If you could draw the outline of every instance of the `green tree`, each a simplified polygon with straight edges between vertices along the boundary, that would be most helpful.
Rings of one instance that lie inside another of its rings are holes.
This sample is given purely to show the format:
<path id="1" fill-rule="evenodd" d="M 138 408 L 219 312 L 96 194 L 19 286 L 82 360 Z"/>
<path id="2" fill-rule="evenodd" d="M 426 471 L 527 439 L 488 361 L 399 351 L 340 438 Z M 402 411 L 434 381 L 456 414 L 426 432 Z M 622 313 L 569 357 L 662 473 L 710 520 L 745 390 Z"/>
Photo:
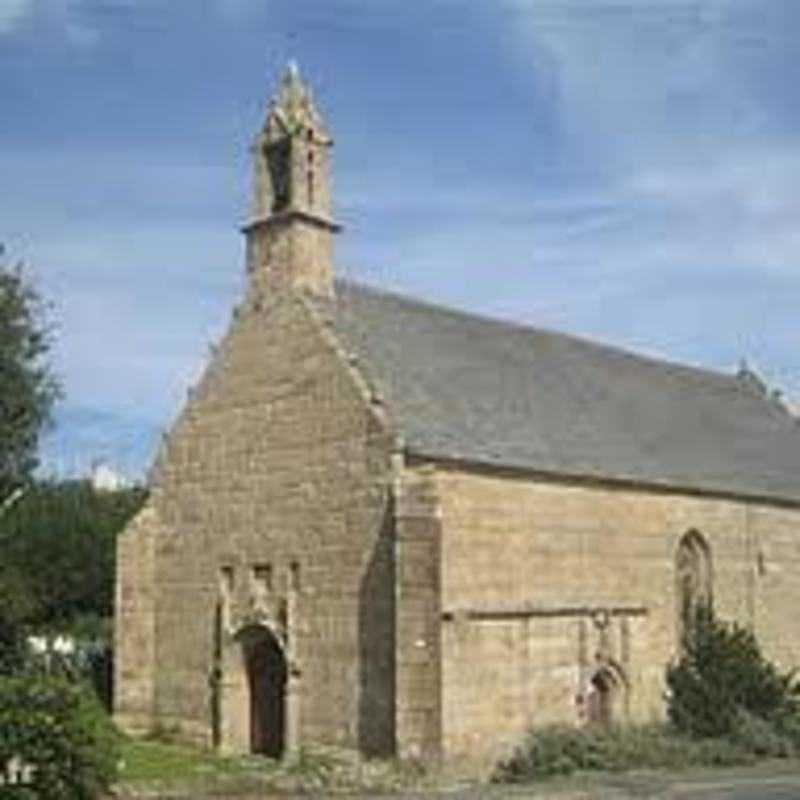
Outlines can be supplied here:
<path id="1" fill-rule="evenodd" d="M 59 386 L 46 359 L 52 342 L 51 329 L 46 320 L 46 306 L 21 266 L 11 266 L 4 260 L 4 250 L 0 244 L 0 509 L 15 489 L 28 482 L 37 465 L 37 454 L 40 434 L 50 419 L 52 407 L 60 392 Z"/>
<path id="2" fill-rule="evenodd" d="M 26 660 L 25 628 L 23 622 L 32 613 L 33 603 L 22 576 L 4 564 L 0 568 L 0 676 L 17 673 L 24 667 Z"/>
<path id="3" fill-rule="evenodd" d="M 47 322 L 45 305 L 20 265 L 11 267 L 4 258 L 4 249 L 0 243 L 0 524 L 21 496 L 37 465 L 37 454 L 40 434 L 49 421 L 52 407 L 59 394 L 59 387 L 46 360 L 51 343 L 51 332 Z M 8 564 L 5 558 L 5 542 L 0 534 L 0 671 L 7 672 L 18 668 L 24 656 L 24 634 L 20 621 L 30 615 L 33 602 L 24 578 Z"/>
<path id="4" fill-rule="evenodd" d="M 134 488 L 115 491 L 98 491 L 87 481 L 64 481 L 37 484 L 30 489 L 0 521 L 0 541 L 4 542 L 2 550 L 5 569 L 24 585 L 29 601 L 24 621 L 31 627 L 41 630 L 62 631 L 99 623 L 111 617 L 113 596 L 115 545 L 117 535 L 142 504 L 145 494 L 144 489 Z"/>
<path id="5" fill-rule="evenodd" d="M 743 717 L 752 717 L 782 728 L 785 720 L 795 718 L 798 709 L 797 698 L 792 688 L 793 673 L 781 673 L 775 665 L 764 657 L 753 632 L 734 623 L 728 623 L 717 619 L 711 607 L 701 603 L 686 624 L 681 658 L 667 668 L 668 704 L 669 718 L 677 729 L 696 738 L 711 737 L 736 738 Z"/>

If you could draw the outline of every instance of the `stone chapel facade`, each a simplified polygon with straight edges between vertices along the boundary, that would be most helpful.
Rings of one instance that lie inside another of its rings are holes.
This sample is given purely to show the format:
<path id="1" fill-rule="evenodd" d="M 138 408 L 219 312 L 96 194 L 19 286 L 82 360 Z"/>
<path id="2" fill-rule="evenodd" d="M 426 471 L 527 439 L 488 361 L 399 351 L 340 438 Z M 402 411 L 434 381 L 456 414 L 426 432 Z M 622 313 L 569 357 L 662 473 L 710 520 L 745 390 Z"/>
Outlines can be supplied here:
<path id="1" fill-rule="evenodd" d="M 305 83 L 292 67 L 284 78 L 255 145 L 255 214 L 246 226 L 248 289 L 215 356 L 159 453 L 148 502 L 118 541 L 116 608 L 116 720 L 125 730 L 142 733 L 157 723 L 177 727 L 186 739 L 232 752 L 255 751 L 277 756 L 303 742 L 339 744 L 365 753 L 491 762 L 532 726 L 554 722 L 589 724 L 663 717 L 664 666 L 679 647 L 681 608 L 711 598 L 721 615 L 752 626 L 768 653 L 785 666 L 800 664 L 800 431 L 798 420 L 747 370 L 729 375 L 662 362 L 581 339 L 479 317 L 334 279 L 330 136 Z"/>

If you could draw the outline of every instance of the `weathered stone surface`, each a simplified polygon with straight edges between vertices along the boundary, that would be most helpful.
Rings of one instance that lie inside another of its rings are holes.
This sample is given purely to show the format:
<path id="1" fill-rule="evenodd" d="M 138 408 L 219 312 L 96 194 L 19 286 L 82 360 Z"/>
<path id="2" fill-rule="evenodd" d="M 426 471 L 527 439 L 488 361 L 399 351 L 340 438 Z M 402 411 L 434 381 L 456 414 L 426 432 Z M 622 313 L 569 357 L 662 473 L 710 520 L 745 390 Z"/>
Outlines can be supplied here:
<path id="1" fill-rule="evenodd" d="M 453 619 L 442 623 L 442 677 L 443 745 L 446 755 L 483 759 L 492 758 L 531 725 L 580 721 L 579 696 L 587 694 L 591 677 L 603 661 L 612 660 L 626 677 L 614 710 L 616 718 L 644 721 L 663 717 L 664 667 L 677 650 L 678 610 L 675 561 L 680 540 L 690 529 L 700 533 L 710 548 L 714 602 L 721 616 L 753 626 L 768 653 L 787 667 L 800 662 L 800 624 L 789 610 L 798 599 L 799 511 L 725 499 L 542 482 L 532 479 L 443 468 L 435 476 L 441 502 L 441 560 L 442 610 Z M 609 609 L 608 620 L 591 609 Z"/>
<path id="2" fill-rule="evenodd" d="M 390 439 L 355 379 L 301 299 L 290 294 L 276 299 L 271 307 L 242 316 L 234 324 L 207 375 L 169 439 L 151 503 L 120 540 L 117 623 L 118 663 L 117 717 L 125 726 L 132 715 L 178 723 L 195 738 L 211 742 L 209 679 L 214 668 L 214 625 L 221 570 L 228 569 L 232 578 L 224 647 L 237 647 L 232 636 L 259 612 L 269 626 L 291 641 L 297 675 L 298 737 L 356 746 L 362 726 L 372 730 L 391 706 L 392 640 L 393 590 L 390 526 Z M 255 585 L 256 569 L 271 572 L 271 586 Z M 292 598 L 291 619 L 282 620 L 280 609 Z"/>
<path id="3" fill-rule="evenodd" d="M 720 615 L 753 626 L 768 653 L 786 667 L 800 663 L 800 511 L 796 503 L 660 488 L 597 478 L 578 479 L 422 456 L 404 444 L 392 408 L 352 350 L 347 350 L 326 313 L 334 290 L 329 178 L 329 138 L 309 95 L 291 83 L 286 84 L 256 148 L 256 220 L 247 228 L 250 281 L 245 301 L 159 454 L 149 502 L 119 539 L 116 603 L 116 717 L 123 729 L 141 733 L 156 724 L 176 727 L 184 738 L 230 751 L 248 750 L 273 719 L 287 748 L 313 742 L 356 748 L 367 754 L 489 763 L 535 724 L 662 718 L 665 665 L 678 649 L 679 609 L 690 593 L 712 596 Z M 279 688 L 258 686 L 269 670 L 281 675 Z M 679 548 L 691 531 L 694 551 L 679 563 Z M 275 154 L 285 156 L 286 189 Z M 418 405 L 426 399 L 411 387 L 408 394 Z M 281 712 L 262 717 L 269 701 Z M 492 375 L 481 373 L 479 384 L 491 385 Z"/>
<path id="4" fill-rule="evenodd" d="M 247 227 L 249 284 L 246 299 L 158 456 L 150 503 L 119 540 L 116 623 L 117 661 L 116 717 L 124 729 L 138 731 L 156 723 L 176 727 L 187 738 L 229 750 L 248 750 L 265 725 L 250 699 L 259 695 L 252 663 L 255 653 L 280 652 L 280 713 L 275 719 L 288 748 L 303 740 L 352 746 L 375 754 L 394 751 L 394 565 L 391 492 L 394 438 L 382 408 L 373 403 L 370 390 L 303 293 L 330 293 L 333 281 L 329 149 L 331 142 L 308 89 L 290 72 L 254 149 L 256 168 L 254 219 Z"/>
<path id="5" fill-rule="evenodd" d="M 149 730 L 153 723 L 154 674 L 155 662 L 155 615 L 157 586 L 155 580 L 155 540 L 161 528 L 154 508 L 149 502 L 131 523 L 117 544 L 117 576 L 115 596 L 115 701 L 118 712 L 118 721 L 126 730 L 137 733 Z"/>
<path id="6" fill-rule="evenodd" d="M 408 758 L 437 759 L 441 756 L 442 732 L 441 685 L 441 592 L 440 579 L 441 527 L 434 472 L 424 469 L 419 472 L 404 470 L 395 485 L 396 517 L 396 582 L 397 604 L 396 653 L 397 677 L 397 735 L 400 756 Z"/>

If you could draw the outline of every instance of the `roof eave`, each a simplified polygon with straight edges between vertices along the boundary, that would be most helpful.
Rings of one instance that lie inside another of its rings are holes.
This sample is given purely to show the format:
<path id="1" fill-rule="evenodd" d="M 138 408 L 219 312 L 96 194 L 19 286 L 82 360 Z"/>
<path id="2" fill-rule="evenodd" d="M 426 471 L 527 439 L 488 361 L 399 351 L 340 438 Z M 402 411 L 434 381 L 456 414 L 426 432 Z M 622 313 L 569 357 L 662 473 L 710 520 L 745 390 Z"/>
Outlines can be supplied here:
<path id="1" fill-rule="evenodd" d="M 800 508 L 800 496 L 792 497 L 778 493 L 738 490 L 730 488 L 692 485 L 670 480 L 647 479 L 626 475 L 611 475 L 588 471 L 582 472 L 516 465 L 470 457 L 426 451 L 418 446 L 406 446 L 404 455 L 406 464 L 410 466 L 416 463 L 434 463 L 444 468 L 535 479 L 543 482 L 602 487 L 618 490 L 636 490 L 661 494 L 679 494 L 694 497 L 704 497 L 795 508 Z"/>

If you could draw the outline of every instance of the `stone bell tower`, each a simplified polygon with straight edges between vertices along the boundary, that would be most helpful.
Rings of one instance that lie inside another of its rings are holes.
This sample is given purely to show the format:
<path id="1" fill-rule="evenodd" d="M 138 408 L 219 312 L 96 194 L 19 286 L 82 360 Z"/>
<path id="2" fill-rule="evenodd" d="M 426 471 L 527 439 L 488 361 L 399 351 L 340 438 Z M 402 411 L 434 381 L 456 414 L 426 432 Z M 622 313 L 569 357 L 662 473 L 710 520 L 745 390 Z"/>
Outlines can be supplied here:
<path id="1" fill-rule="evenodd" d="M 333 143 L 314 101 L 310 88 L 304 83 L 295 64 L 290 63 L 270 107 L 266 122 L 253 147 L 255 177 L 253 217 L 242 229 L 247 238 L 247 268 L 251 278 L 250 290 L 261 297 L 285 289 L 299 289 L 323 296 L 333 295 L 333 235 L 341 228 L 332 218 L 331 179 L 331 148 Z"/>

